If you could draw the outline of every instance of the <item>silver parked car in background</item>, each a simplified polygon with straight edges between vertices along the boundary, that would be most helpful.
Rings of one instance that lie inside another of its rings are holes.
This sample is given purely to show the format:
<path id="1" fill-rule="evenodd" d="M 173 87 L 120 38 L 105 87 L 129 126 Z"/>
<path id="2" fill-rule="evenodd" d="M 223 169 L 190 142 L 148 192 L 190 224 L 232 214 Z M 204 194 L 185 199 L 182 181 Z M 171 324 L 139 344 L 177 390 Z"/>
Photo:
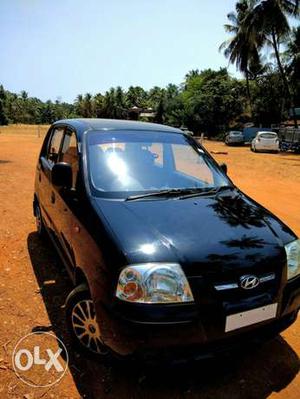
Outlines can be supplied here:
<path id="1" fill-rule="evenodd" d="M 262 152 L 266 152 L 270 151 L 275 152 L 279 152 L 279 139 L 277 133 L 269 131 L 261 131 L 257 132 L 256 137 L 252 140 L 251 145 L 251 150 L 255 152 L 259 151 Z"/>
<path id="2" fill-rule="evenodd" d="M 225 144 L 227 145 L 240 144 L 244 144 L 245 141 L 243 133 L 240 131 L 231 131 L 227 133 L 225 139 Z"/>

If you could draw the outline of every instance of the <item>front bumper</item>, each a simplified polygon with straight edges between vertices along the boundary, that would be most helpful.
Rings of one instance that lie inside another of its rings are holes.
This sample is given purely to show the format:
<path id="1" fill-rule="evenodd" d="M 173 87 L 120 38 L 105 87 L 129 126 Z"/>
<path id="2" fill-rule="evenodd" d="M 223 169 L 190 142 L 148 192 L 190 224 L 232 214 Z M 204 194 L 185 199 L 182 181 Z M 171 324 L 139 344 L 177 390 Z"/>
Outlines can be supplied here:
<path id="1" fill-rule="evenodd" d="M 273 338 L 294 323 L 297 318 L 298 313 L 297 311 L 263 325 L 261 324 L 254 329 L 253 328 L 246 332 L 242 331 L 237 335 L 206 343 L 170 346 L 146 348 L 142 348 L 134 353 L 134 359 L 140 359 L 149 363 L 168 363 L 177 364 L 217 357 L 240 349 L 251 348 L 251 344 L 256 345 L 264 342 Z"/>
<path id="2" fill-rule="evenodd" d="M 206 357 L 223 350 L 229 350 L 233 344 L 250 339 L 258 339 L 266 337 L 271 333 L 276 334 L 284 330 L 296 319 L 300 304 L 300 277 L 286 284 L 282 292 L 281 298 L 278 304 L 278 312 L 276 318 L 225 333 L 225 321 L 227 315 L 236 312 L 226 312 L 226 304 L 223 304 L 223 309 L 216 309 L 215 313 L 210 310 L 200 312 L 196 305 L 174 305 L 166 306 L 148 305 L 148 307 L 117 302 L 111 307 L 106 307 L 96 303 L 96 309 L 104 343 L 119 355 L 155 356 L 156 352 L 160 357 L 163 353 L 172 354 L 179 353 L 182 358 L 197 357 Z M 259 303 L 260 298 L 256 298 L 248 303 L 247 307 L 238 311 L 253 309 L 268 303 Z M 266 301 L 267 296 L 261 300 Z"/>

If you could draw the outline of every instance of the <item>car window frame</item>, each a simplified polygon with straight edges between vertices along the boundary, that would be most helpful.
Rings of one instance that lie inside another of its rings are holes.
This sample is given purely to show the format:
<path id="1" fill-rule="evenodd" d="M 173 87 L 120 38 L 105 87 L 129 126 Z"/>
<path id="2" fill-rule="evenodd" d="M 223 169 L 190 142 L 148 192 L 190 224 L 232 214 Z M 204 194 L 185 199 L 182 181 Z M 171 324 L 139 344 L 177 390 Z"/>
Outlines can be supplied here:
<path id="1" fill-rule="evenodd" d="M 73 191 L 77 191 L 76 188 L 80 171 L 80 159 L 79 142 L 77 133 L 75 128 L 74 128 L 70 126 L 66 126 L 65 125 L 64 132 L 60 147 L 58 159 L 60 160 L 57 162 L 64 162 L 61 158 L 62 154 L 62 150 L 64 141 L 67 134 L 71 133 L 72 134 L 70 135 L 75 134 L 76 144 L 78 167 L 76 183 L 74 186 L 72 183 L 72 187 L 71 190 Z"/>
<path id="2" fill-rule="evenodd" d="M 62 125 L 58 124 L 60 125 L 54 125 L 51 129 L 47 144 L 46 145 L 45 152 L 42 156 L 46 159 L 48 163 L 51 167 L 52 168 L 55 164 L 59 162 L 60 155 L 64 138 L 66 129 L 67 127 L 66 125 Z M 60 129 L 60 128 L 63 129 L 63 133 L 60 144 L 58 152 L 58 159 L 54 162 L 48 158 L 50 144 L 52 140 L 55 130 Z"/>

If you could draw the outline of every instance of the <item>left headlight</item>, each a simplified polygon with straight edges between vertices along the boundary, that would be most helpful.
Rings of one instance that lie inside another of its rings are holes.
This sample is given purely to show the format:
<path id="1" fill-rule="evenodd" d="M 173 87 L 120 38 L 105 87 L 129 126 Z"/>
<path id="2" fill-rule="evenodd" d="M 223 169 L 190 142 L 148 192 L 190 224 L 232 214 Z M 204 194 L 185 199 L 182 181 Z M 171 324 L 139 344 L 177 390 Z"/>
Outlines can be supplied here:
<path id="1" fill-rule="evenodd" d="M 296 239 L 298 240 L 293 241 L 285 246 L 285 249 L 287 256 L 288 275 L 287 276 L 288 280 L 293 278 L 300 274 L 300 239 Z"/>
<path id="2" fill-rule="evenodd" d="M 148 263 L 129 266 L 123 269 L 120 274 L 117 287 L 116 296 L 123 301 L 139 303 L 168 303 L 189 302 L 193 302 L 194 300 L 188 281 L 180 265 L 175 263 Z"/>

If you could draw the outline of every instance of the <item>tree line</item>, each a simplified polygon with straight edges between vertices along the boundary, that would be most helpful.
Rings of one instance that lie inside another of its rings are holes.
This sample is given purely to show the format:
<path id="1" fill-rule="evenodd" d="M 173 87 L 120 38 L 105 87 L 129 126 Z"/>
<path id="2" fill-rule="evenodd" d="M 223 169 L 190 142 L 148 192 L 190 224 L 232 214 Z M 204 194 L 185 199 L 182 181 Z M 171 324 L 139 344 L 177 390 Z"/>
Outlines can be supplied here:
<path id="1" fill-rule="evenodd" d="M 295 0 L 241 0 L 236 3 L 235 10 L 227 15 L 229 22 L 224 26 L 226 32 L 230 35 L 229 39 L 220 45 L 220 50 L 243 74 L 245 78 L 239 79 L 231 76 L 225 67 L 218 70 L 190 70 L 179 85 L 170 84 L 163 88 L 156 86 L 147 91 L 139 86 L 132 86 L 125 90 L 120 87 L 112 88 L 104 93 L 78 95 L 74 102 L 70 104 L 59 100 L 43 102 L 37 98 L 31 97 L 24 91 L 18 94 L 9 91 L 0 86 L 0 124 L 16 123 L 49 124 L 58 119 L 81 117 L 90 117 L 124 119 L 136 118 L 137 113 L 131 112 L 136 108 L 147 111 L 153 114 L 151 121 L 176 126 L 185 126 L 196 133 L 202 132 L 211 136 L 223 133 L 229 128 L 238 129 L 248 122 L 266 127 L 287 120 L 290 112 L 296 126 L 297 122 L 293 111 L 295 106 L 300 106 L 300 26 L 290 29 L 290 17 L 299 18 L 299 2 Z M 139 116 L 142 120 L 147 117 Z"/>

